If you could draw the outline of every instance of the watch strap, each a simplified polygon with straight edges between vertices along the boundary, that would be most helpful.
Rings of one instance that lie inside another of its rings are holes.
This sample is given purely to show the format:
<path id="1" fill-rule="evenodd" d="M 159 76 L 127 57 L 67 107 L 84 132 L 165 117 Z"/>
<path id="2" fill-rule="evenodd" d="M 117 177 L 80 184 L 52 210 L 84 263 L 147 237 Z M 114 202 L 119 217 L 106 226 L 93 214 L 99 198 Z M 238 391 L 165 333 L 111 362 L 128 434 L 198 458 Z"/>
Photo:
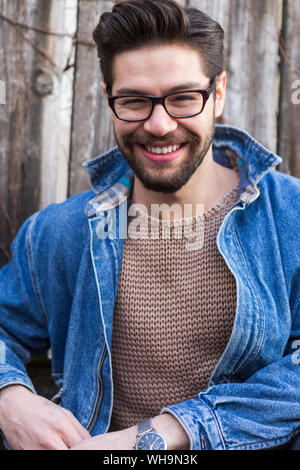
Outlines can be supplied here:
<path id="1" fill-rule="evenodd" d="M 138 423 L 137 426 L 137 435 L 139 436 L 143 434 L 152 430 L 152 418 L 149 418 L 145 420 Z"/>

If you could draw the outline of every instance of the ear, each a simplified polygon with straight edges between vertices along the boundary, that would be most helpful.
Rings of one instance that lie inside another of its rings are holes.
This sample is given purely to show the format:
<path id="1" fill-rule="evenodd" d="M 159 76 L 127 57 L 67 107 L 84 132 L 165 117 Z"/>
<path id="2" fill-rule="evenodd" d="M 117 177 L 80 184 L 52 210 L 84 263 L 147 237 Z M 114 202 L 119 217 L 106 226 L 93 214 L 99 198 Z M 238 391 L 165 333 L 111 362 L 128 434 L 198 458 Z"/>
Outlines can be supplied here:
<path id="1" fill-rule="evenodd" d="M 226 93 L 226 81 L 227 77 L 225 71 L 224 71 L 219 75 L 217 76 L 216 83 L 216 91 L 215 112 L 215 117 L 217 118 L 221 116 L 223 112 L 225 103 Z"/>
<path id="2" fill-rule="evenodd" d="M 104 81 L 101 81 L 100 84 L 102 91 L 103 94 L 105 98 L 107 98 L 106 85 Z"/>
<path id="3" fill-rule="evenodd" d="M 113 118 L 113 116 L 114 116 L 112 111 L 108 103 L 107 96 L 108 98 L 107 94 L 107 90 L 106 83 L 103 81 L 101 81 L 100 84 L 102 91 L 104 98 L 105 96 L 106 102 L 106 103 L 108 110 Z"/>

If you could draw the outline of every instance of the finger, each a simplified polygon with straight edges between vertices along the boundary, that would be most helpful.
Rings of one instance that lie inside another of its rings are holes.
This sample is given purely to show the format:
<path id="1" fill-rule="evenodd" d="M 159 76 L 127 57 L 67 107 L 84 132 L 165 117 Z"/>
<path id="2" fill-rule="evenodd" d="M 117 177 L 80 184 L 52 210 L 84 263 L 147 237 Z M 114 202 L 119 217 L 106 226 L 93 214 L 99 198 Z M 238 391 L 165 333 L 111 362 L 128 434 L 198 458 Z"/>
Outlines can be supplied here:
<path id="1" fill-rule="evenodd" d="M 75 428 L 76 428 L 82 439 L 87 439 L 91 437 L 90 433 L 86 430 L 76 418 L 69 410 L 63 409 L 62 409 L 69 418 Z"/>
<path id="2" fill-rule="evenodd" d="M 53 443 L 51 443 L 51 445 L 46 446 L 41 449 L 43 450 L 69 450 L 69 448 L 67 444 L 66 444 L 62 438 L 58 438 L 57 440 L 53 441 Z"/>
<path id="3" fill-rule="evenodd" d="M 24 448 L 30 450 L 66 450 L 68 449 L 68 445 L 64 442 L 63 438 L 56 432 L 51 431 L 53 432 L 48 433 L 44 433 L 36 442 L 32 441 L 29 446 Z"/>
<path id="4" fill-rule="evenodd" d="M 78 430 L 77 426 L 76 426 L 70 421 L 65 427 L 63 431 L 62 438 L 65 444 L 70 448 L 73 446 L 77 445 L 87 438 L 85 434 L 83 438 L 83 433 Z"/>

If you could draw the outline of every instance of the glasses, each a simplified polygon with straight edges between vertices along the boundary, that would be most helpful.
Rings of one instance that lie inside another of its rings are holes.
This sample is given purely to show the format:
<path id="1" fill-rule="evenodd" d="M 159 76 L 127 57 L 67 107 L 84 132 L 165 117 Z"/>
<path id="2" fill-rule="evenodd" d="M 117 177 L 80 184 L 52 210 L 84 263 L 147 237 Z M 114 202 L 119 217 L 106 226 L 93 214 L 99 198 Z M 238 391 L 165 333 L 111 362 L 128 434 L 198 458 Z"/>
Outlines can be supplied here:
<path id="1" fill-rule="evenodd" d="M 170 116 L 176 118 L 189 118 L 201 114 L 214 88 L 216 78 L 213 78 L 208 88 L 204 90 L 191 90 L 174 92 L 159 96 L 131 94 L 118 96 L 108 96 L 108 103 L 117 118 L 123 121 L 134 122 L 143 121 L 149 119 L 156 105 L 161 104 Z"/>

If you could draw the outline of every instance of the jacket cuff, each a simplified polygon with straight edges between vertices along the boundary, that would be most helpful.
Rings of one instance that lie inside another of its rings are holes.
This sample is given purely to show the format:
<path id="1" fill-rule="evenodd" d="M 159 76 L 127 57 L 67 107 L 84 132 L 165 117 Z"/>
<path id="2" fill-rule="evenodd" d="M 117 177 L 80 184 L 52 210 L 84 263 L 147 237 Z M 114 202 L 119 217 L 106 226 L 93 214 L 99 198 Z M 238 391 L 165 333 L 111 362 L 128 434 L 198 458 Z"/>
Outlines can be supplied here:
<path id="1" fill-rule="evenodd" d="M 166 412 L 172 414 L 181 424 L 190 438 L 190 450 L 225 450 L 226 448 L 225 444 L 217 418 L 213 410 L 201 399 L 196 398 L 181 403 L 165 407 L 161 410 L 161 414 Z"/>
<path id="2" fill-rule="evenodd" d="M 7 386 L 12 385 L 23 385 L 35 394 L 36 394 L 36 391 L 30 378 L 19 370 L 12 367 L 8 367 L 7 365 L 0 367 L 0 390 Z"/>

